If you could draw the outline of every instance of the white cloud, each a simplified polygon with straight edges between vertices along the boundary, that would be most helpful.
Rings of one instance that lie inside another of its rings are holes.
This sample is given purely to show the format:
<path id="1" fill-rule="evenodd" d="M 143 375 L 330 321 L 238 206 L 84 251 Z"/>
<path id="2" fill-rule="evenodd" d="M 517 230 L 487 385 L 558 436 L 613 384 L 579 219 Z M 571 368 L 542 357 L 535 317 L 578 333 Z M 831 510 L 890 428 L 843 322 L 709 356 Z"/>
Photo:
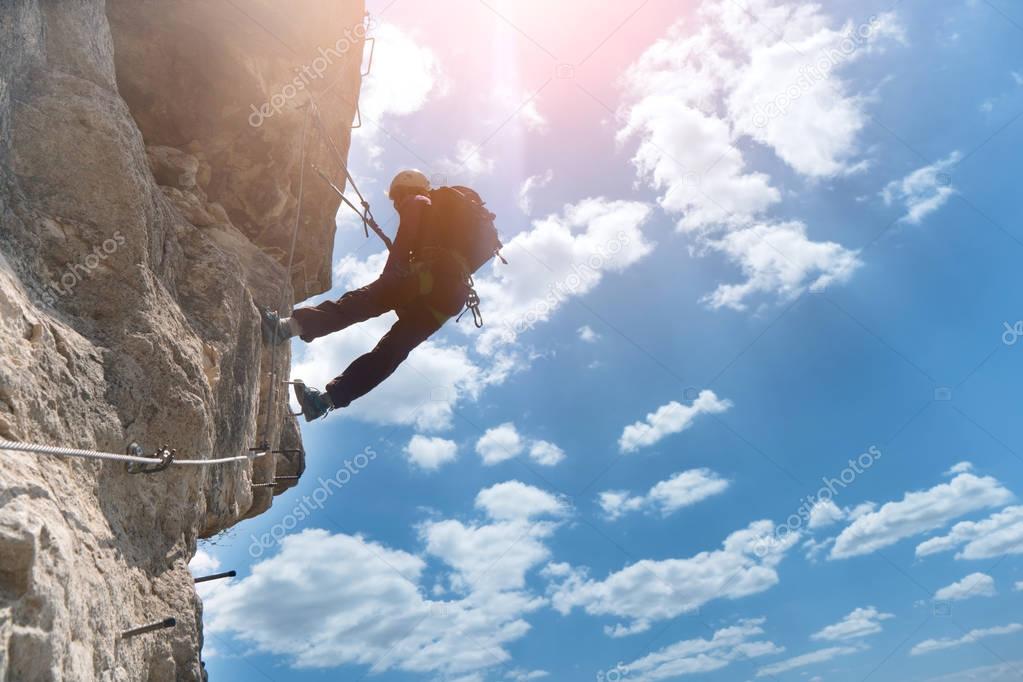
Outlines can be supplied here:
<path id="1" fill-rule="evenodd" d="M 814 242 L 801 221 L 778 222 L 763 215 L 783 198 L 768 174 L 750 169 L 739 144 L 744 135 L 766 145 L 795 170 L 811 178 L 830 177 L 863 169 L 857 138 L 865 123 L 868 98 L 848 93 L 848 84 L 837 75 L 841 67 L 893 40 L 900 40 L 903 34 L 893 14 L 883 14 L 866 27 L 836 26 L 816 5 L 757 0 L 748 8 L 723 0 L 709 0 L 702 5 L 695 32 L 680 23 L 646 51 L 627 73 L 627 100 L 619 140 L 639 139 L 633 162 L 640 177 L 660 193 L 660 206 L 678 217 L 678 230 L 692 234 L 697 252 L 720 251 L 746 274 L 746 282 L 723 286 L 703 300 L 712 306 L 742 309 L 753 294 L 792 296 L 845 281 L 860 265 L 856 252 L 833 242 Z M 783 35 L 763 29 L 763 25 L 785 26 Z"/>
<path id="2" fill-rule="evenodd" d="M 798 172 L 811 177 L 830 177 L 862 168 L 853 158 L 858 152 L 857 139 L 867 120 L 864 109 L 869 99 L 849 93 L 849 85 L 838 75 L 840 70 L 891 39 L 902 40 L 902 30 L 893 13 L 885 13 L 858 27 L 848 21 L 842 28 L 828 28 L 828 18 L 805 5 L 760 2 L 761 8 L 776 14 L 777 26 L 785 26 L 784 38 L 769 33 L 769 38 L 751 41 L 749 63 L 738 69 L 726 101 L 737 133 L 746 135 L 773 149 L 778 156 Z M 757 31 L 754 18 L 738 16 L 729 8 L 727 19 L 744 21 L 748 30 Z M 732 24 L 731 31 L 744 30 Z"/>
<path id="3" fill-rule="evenodd" d="M 811 508 L 808 523 L 808 528 L 812 530 L 828 526 L 845 519 L 849 515 L 846 511 L 841 509 L 830 499 L 820 500 Z"/>
<path id="4" fill-rule="evenodd" d="M 549 676 L 549 672 L 541 670 L 529 671 L 521 669 L 512 669 L 505 674 L 504 679 L 508 680 L 511 682 L 530 682 L 534 680 L 546 678 Z"/>
<path id="5" fill-rule="evenodd" d="M 566 456 L 564 451 L 554 443 L 542 440 L 536 440 L 528 441 L 520 435 L 514 423 L 508 422 L 487 430 L 476 443 L 476 451 L 481 457 L 484 464 L 490 466 L 498 464 L 518 456 L 528 450 L 529 457 L 538 464 L 545 466 L 555 466 L 564 460 Z"/>
<path id="6" fill-rule="evenodd" d="M 394 670 L 441 680 L 481 680 L 487 670 L 512 661 L 506 647 L 526 635 L 531 627 L 524 617 L 543 607 L 546 601 L 525 589 L 526 574 L 550 558 L 546 542 L 559 523 L 542 519 L 548 512 L 560 514 L 563 508 L 559 501 L 542 491 L 513 481 L 480 491 L 476 505 L 491 519 L 467 524 L 452 520 L 428 521 L 418 528 L 426 554 L 422 557 L 358 537 L 312 529 L 284 538 L 278 555 L 254 564 L 250 576 L 218 592 L 205 603 L 209 633 L 233 635 L 257 651 L 287 657 L 297 668 L 333 668 L 344 665 L 364 666 L 375 674 Z M 431 558 L 440 561 L 439 570 L 456 597 L 446 600 L 426 598 L 429 588 L 423 584 Z M 540 679 L 540 671 L 518 671 L 510 680 Z"/>
<path id="7" fill-rule="evenodd" d="M 437 437 L 427 437 L 416 433 L 412 438 L 405 449 L 408 460 L 413 464 L 424 470 L 433 471 L 438 469 L 444 464 L 455 460 L 457 456 L 457 444 L 453 441 Z"/>
<path id="8" fill-rule="evenodd" d="M 1019 682 L 1021 669 L 1023 669 L 1023 661 L 1012 661 L 994 665 L 968 669 L 937 677 L 930 677 L 920 682 Z"/>
<path id="9" fill-rule="evenodd" d="M 481 457 L 485 465 L 494 465 L 515 457 L 522 453 L 525 447 L 524 442 L 513 423 L 508 422 L 487 430 L 481 438 L 476 442 L 476 451 Z"/>
<path id="10" fill-rule="evenodd" d="M 1011 75 L 1014 81 L 1017 85 L 1023 86 L 1023 74 L 1016 72 L 1011 72 Z"/>
<path id="11" fill-rule="evenodd" d="M 490 518 L 499 521 L 514 519 L 528 519 L 535 516 L 563 514 L 566 510 L 565 504 L 559 499 L 544 491 L 517 481 L 508 481 L 480 491 L 476 499 L 476 507 L 485 511 Z"/>
<path id="12" fill-rule="evenodd" d="M 993 478 L 964 473 L 945 483 L 925 491 L 909 492 L 899 501 L 886 503 L 876 511 L 865 514 L 856 519 L 839 534 L 830 553 L 830 559 L 841 559 L 869 554 L 906 538 L 942 527 L 954 518 L 984 508 L 1002 505 L 1012 499 L 1012 494 Z"/>
<path id="13" fill-rule="evenodd" d="M 662 516 L 667 516 L 682 508 L 693 505 L 707 498 L 724 492 L 729 486 L 730 482 L 709 469 L 703 468 L 680 472 L 671 477 L 654 485 L 647 494 L 639 496 L 631 496 L 625 491 L 606 491 L 600 494 L 599 499 L 603 511 L 610 520 L 618 519 L 627 512 L 646 509 L 659 511 Z"/>
<path id="14" fill-rule="evenodd" d="M 911 224 L 919 224 L 926 217 L 939 209 L 956 193 L 948 173 L 962 158 L 962 154 L 956 150 L 947 158 L 919 169 L 902 179 L 889 183 L 881 193 L 886 205 L 903 204 L 908 212 L 901 220 Z"/>
<path id="15" fill-rule="evenodd" d="M 1023 581 L 1017 581 L 1014 585 L 1014 591 L 1023 591 Z"/>
<path id="16" fill-rule="evenodd" d="M 198 549 L 189 564 L 189 568 L 194 577 L 198 577 L 215 572 L 220 568 L 221 564 L 220 560 L 206 552 L 206 550 Z"/>
<path id="17" fill-rule="evenodd" d="M 723 542 L 721 549 L 701 552 L 689 558 L 637 561 L 599 581 L 589 578 L 587 569 L 558 564 L 549 565 L 544 573 L 552 580 L 548 590 L 552 606 L 562 614 L 567 614 L 577 607 L 594 616 L 613 616 L 629 619 L 633 623 L 623 625 L 624 632 L 642 632 L 653 622 L 673 618 L 696 609 L 714 599 L 736 599 L 765 591 L 778 583 L 777 566 L 798 539 L 798 534 L 793 534 L 763 550 L 761 539 L 771 535 L 774 526 L 769 520 L 753 522 L 746 528 L 730 534 Z"/>
<path id="18" fill-rule="evenodd" d="M 594 343 L 601 337 L 592 328 L 587 325 L 584 325 L 577 330 L 578 335 L 581 340 L 586 343 Z"/>
<path id="19" fill-rule="evenodd" d="M 785 649 L 770 641 L 759 639 L 764 633 L 762 626 L 764 619 L 750 619 L 715 631 L 710 639 L 700 638 L 680 641 L 621 666 L 629 672 L 621 679 L 633 682 L 654 682 L 673 679 L 686 675 L 702 674 L 722 669 L 734 662 L 780 653 Z"/>
<path id="20" fill-rule="evenodd" d="M 381 22 L 373 28 L 377 42 L 373 70 L 363 81 L 359 98 L 360 108 L 364 115 L 364 126 L 355 133 L 366 135 L 370 158 L 377 158 L 381 152 L 378 146 L 379 122 L 389 117 L 408 116 L 423 109 L 432 97 L 444 95 L 448 89 L 447 80 L 436 54 L 418 41 L 418 36 L 388 22 Z"/>
<path id="21" fill-rule="evenodd" d="M 821 641 L 841 641 L 865 637 L 881 632 L 883 628 L 880 622 L 893 618 L 893 614 L 880 612 L 873 605 L 865 608 L 858 608 L 854 610 L 837 623 L 830 625 L 811 635 L 811 639 Z"/>
<path id="22" fill-rule="evenodd" d="M 539 440 L 533 442 L 529 448 L 529 457 L 542 466 L 555 466 L 564 460 L 566 456 L 564 451 L 558 446 L 547 441 Z"/>
<path id="23" fill-rule="evenodd" d="M 974 465 L 970 462 L 965 461 L 954 464 L 945 474 L 951 476 L 962 473 L 968 473 L 974 471 Z"/>
<path id="24" fill-rule="evenodd" d="M 934 596 L 934 600 L 960 601 L 976 597 L 993 597 L 997 594 L 993 578 L 985 574 L 977 572 L 967 576 L 960 580 L 937 590 Z"/>
<path id="25" fill-rule="evenodd" d="M 533 210 L 533 196 L 537 189 L 541 189 L 549 185 L 553 181 L 554 175 L 552 168 L 541 174 L 528 177 L 522 184 L 519 191 L 518 200 L 518 205 L 521 211 L 527 215 L 531 215 Z"/>
<path id="26" fill-rule="evenodd" d="M 528 94 L 526 96 L 531 98 L 519 109 L 519 116 L 525 128 L 532 132 L 540 134 L 545 134 L 551 129 L 548 121 L 539 110 L 538 105 L 538 98 Z"/>
<path id="27" fill-rule="evenodd" d="M 568 300 L 585 296 L 599 285 L 607 274 L 621 272 L 636 264 L 652 251 L 653 246 L 641 231 L 651 214 L 651 207 L 644 203 L 591 198 L 565 207 L 561 215 L 551 215 L 533 222 L 532 229 L 516 234 L 502 251 L 513 268 L 498 263 L 479 272 L 476 281 L 486 317 L 486 326 L 479 335 L 477 346 L 481 353 L 489 353 L 516 340 L 517 336 L 546 320 Z"/>
<path id="28" fill-rule="evenodd" d="M 921 543 L 916 549 L 916 556 L 921 557 L 962 547 L 956 555 L 956 559 L 981 560 L 1000 556 L 1023 554 L 1023 506 L 1010 506 L 978 522 L 968 521 L 956 523 L 947 535 L 933 538 Z"/>
<path id="29" fill-rule="evenodd" d="M 719 239 L 708 241 L 706 246 L 721 252 L 740 268 L 747 280 L 740 284 L 723 284 L 702 300 L 713 308 L 726 307 L 744 311 L 748 299 L 755 294 L 773 294 L 784 300 L 794 299 L 806 291 L 819 292 L 834 284 L 847 281 L 862 264 L 856 251 L 851 251 L 834 242 L 816 242 L 807 237 L 805 225 L 799 222 L 763 223 L 730 232 Z"/>
<path id="30" fill-rule="evenodd" d="M 989 637 L 1012 634 L 1023 630 L 1023 625 L 1016 623 L 1012 623 L 1007 625 L 988 628 L 976 629 L 970 631 L 961 638 L 927 639 L 911 648 L 910 655 L 919 655 L 954 648 L 973 643 Z"/>
<path id="31" fill-rule="evenodd" d="M 679 433 L 689 428 L 697 417 L 703 414 L 717 414 L 725 412 L 733 406 L 728 399 L 719 399 L 712 390 L 703 389 L 690 407 L 674 401 L 658 408 L 655 412 L 648 414 L 645 420 L 626 426 L 619 440 L 620 451 L 624 453 L 637 452 L 640 448 L 652 446 L 667 436 Z"/>
<path id="32" fill-rule="evenodd" d="M 448 184 L 466 184 L 462 181 L 470 181 L 484 175 L 488 175 L 492 173 L 495 167 L 495 161 L 484 156 L 480 147 L 469 140 L 464 139 L 457 142 L 454 156 L 441 159 L 434 164 L 434 170 L 445 177 Z"/>
<path id="33" fill-rule="evenodd" d="M 819 650 L 798 656 L 760 668 L 756 673 L 756 677 L 775 676 L 785 672 L 829 661 L 837 657 L 849 655 L 860 652 L 861 648 L 849 646 L 836 646 Z"/>

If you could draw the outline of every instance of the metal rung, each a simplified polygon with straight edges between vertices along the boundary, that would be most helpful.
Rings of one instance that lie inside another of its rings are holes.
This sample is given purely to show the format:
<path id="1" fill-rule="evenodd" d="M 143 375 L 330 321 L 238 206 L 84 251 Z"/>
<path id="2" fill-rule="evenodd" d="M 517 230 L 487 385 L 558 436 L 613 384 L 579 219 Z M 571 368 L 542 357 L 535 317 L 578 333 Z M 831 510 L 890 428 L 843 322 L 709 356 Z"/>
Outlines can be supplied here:
<path id="1" fill-rule="evenodd" d="M 125 639 L 130 638 L 150 632 L 163 629 L 172 628 L 176 626 L 176 619 L 172 617 L 159 622 L 139 627 L 122 632 L 121 637 Z"/>
<path id="2" fill-rule="evenodd" d="M 194 581 L 196 584 L 225 578 L 234 577 L 237 575 L 235 570 L 219 573 L 201 577 L 195 578 Z"/>

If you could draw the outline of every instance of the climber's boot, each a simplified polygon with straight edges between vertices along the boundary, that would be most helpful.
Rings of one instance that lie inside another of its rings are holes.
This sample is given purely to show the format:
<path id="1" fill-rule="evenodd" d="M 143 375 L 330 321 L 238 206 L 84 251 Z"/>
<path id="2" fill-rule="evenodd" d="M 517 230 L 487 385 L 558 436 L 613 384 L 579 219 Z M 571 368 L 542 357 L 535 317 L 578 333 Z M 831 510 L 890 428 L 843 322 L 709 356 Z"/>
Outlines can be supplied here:
<path id="1" fill-rule="evenodd" d="M 263 341 L 268 344 L 273 345 L 284 343 L 292 337 L 292 330 L 290 325 L 286 319 L 282 319 L 277 313 L 264 306 L 260 306 L 259 310 L 261 318 L 261 328 Z"/>
<path id="2" fill-rule="evenodd" d="M 307 386 L 303 381 L 287 382 L 292 384 L 297 401 L 301 407 L 301 414 L 307 422 L 311 422 L 324 416 L 335 408 L 329 394 Z"/>

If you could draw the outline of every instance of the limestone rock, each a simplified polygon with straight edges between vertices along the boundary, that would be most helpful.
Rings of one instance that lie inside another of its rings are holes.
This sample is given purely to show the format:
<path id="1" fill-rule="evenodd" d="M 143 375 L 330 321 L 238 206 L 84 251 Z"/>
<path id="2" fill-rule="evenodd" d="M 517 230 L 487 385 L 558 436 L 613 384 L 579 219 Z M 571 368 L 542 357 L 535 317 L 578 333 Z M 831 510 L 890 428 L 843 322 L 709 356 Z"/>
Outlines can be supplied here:
<path id="1" fill-rule="evenodd" d="M 307 0 L 298 7 L 264 0 L 5 0 L 0 7 L 0 438 L 120 452 L 133 440 L 152 448 L 167 443 L 187 458 L 236 456 L 265 440 L 282 454 L 220 467 L 180 467 L 149 476 L 131 475 L 119 463 L 0 452 L 0 680 L 201 680 L 201 608 L 187 566 L 198 541 L 264 511 L 293 481 L 254 490 L 250 483 L 301 474 L 305 467 L 297 424 L 287 414 L 284 390 L 269 401 L 271 372 L 288 376 L 288 350 L 273 355 L 261 345 L 256 303 L 283 306 L 329 287 L 336 198 L 308 172 L 300 223 L 302 239 L 291 281 L 283 265 L 298 211 L 301 140 L 307 137 L 307 160 L 331 168 L 326 142 L 311 132 L 300 92 L 256 126 L 249 125 L 250 106 L 273 100 L 295 73 L 363 21 L 362 0 Z M 319 106 L 343 154 L 358 92 L 361 47 L 339 52 L 329 70 L 309 82 L 312 88 L 338 83 Z M 122 641 L 120 631 L 169 617 L 177 618 L 176 628 Z M 259 24 L 274 26 L 293 53 L 268 38 Z"/>

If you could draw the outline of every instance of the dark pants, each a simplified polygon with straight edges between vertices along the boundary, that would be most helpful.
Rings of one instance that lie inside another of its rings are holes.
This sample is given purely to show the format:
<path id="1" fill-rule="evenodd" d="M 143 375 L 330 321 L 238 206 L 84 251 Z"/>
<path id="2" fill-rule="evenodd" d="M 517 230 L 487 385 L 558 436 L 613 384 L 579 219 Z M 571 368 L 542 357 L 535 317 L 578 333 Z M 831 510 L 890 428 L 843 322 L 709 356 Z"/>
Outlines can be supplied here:
<path id="1" fill-rule="evenodd" d="M 423 269 L 404 276 L 386 273 L 369 285 L 346 293 L 336 301 L 328 301 L 311 308 L 296 309 L 292 315 L 302 327 L 302 340 L 308 342 L 391 311 L 398 312 L 399 319 L 371 351 L 358 358 L 326 387 L 336 407 L 345 407 L 377 386 L 393 373 L 415 348 L 441 328 L 445 321 L 461 309 L 466 299 L 466 285 L 453 273 L 433 272 Z"/>

